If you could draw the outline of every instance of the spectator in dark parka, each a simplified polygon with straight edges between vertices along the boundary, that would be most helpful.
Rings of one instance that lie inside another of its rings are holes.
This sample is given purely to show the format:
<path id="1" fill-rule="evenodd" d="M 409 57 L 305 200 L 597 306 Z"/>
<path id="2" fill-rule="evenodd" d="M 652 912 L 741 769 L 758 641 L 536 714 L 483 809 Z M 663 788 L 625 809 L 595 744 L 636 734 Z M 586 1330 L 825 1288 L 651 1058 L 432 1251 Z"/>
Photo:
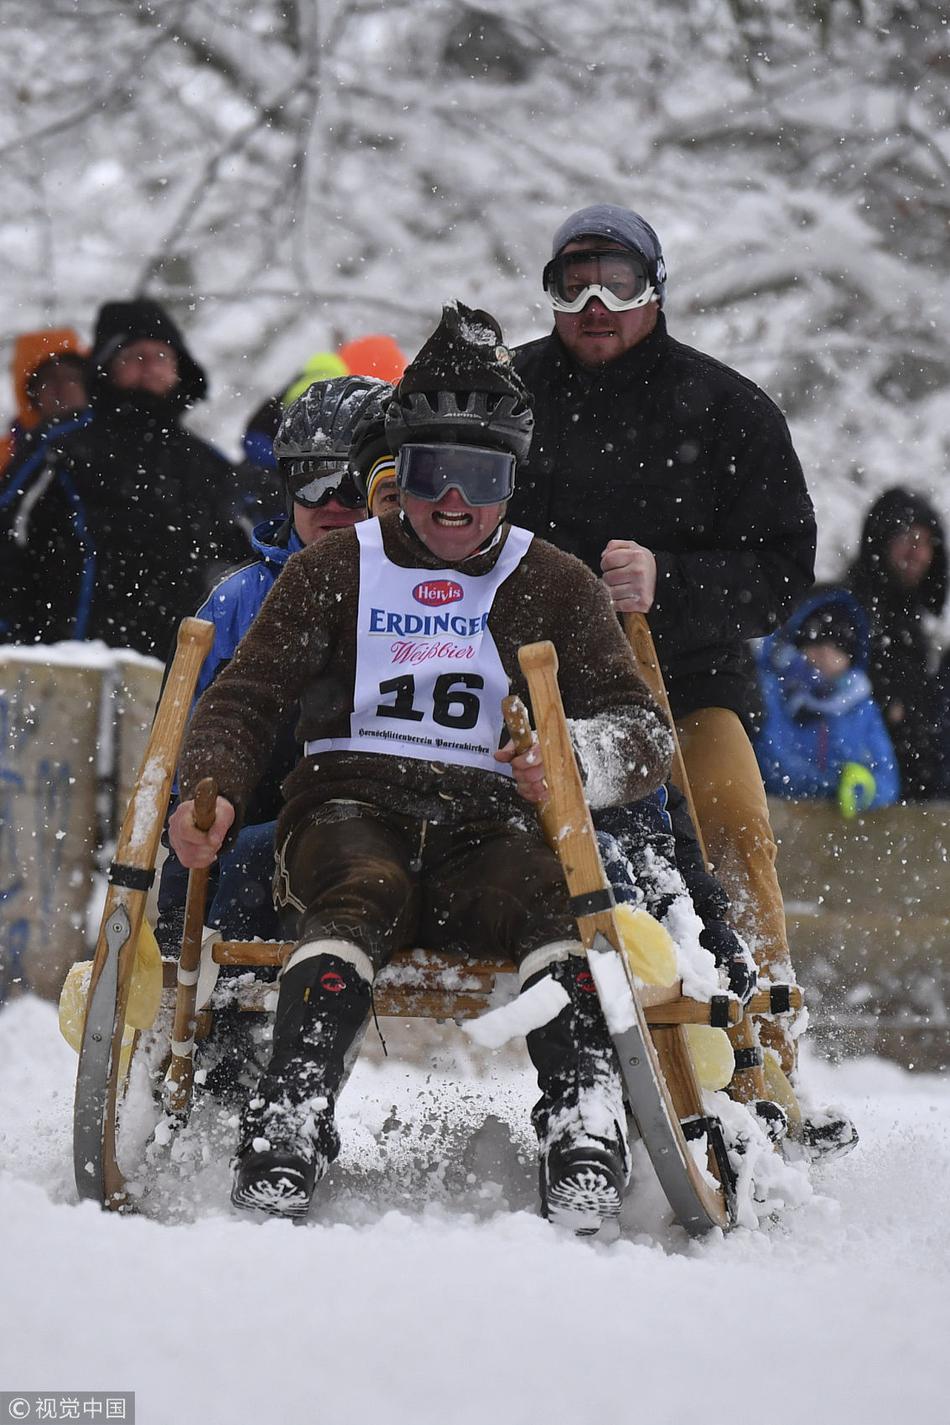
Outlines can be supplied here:
<path id="1" fill-rule="evenodd" d="M 946 599 L 947 569 L 944 531 L 939 515 L 926 498 L 910 489 L 895 487 L 884 492 L 872 505 L 865 518 L 858 555 L 849 572 L 848 584 L 869 615 L 871 626 L 870 678 L 876 702 L 882 711 L 900 768 L 902 797 L 911 800 L 925 800 L 941 794 L 943 787 L 941 748 L 939 690 L 935 672 L 937 653 L 926 625 L 926 615 L 940 615 Z"/>
<path id="2" fill-rule="evenodd" d="M 234 476 L 230 463 L 211 445 L 184 430 L 180 422 L 187 409 L 206 395 L 207 380 L 171 317 L 152 300 L 105 303 L 99 314 L 91 359 L 90 409 L 63 433 L 54 426 L 29 457 L 10 471 L 0 494 L 0 538 L 17 566 L 17 582 L 0 596 L 0 635 L 8 641 L 37 642 L 101 639 L 110 645 L 164 657 L 178 620 L 199 604 L 216 570 L 247 555 L 247 540 L 230 518 Z"/>
<path id="3" fill-rule="evenodd" d="M 950 801 L 950 649 L 942 657 L 937 676 L 939 732 L 940 780 L 939 788 L 936 795 Z"/>

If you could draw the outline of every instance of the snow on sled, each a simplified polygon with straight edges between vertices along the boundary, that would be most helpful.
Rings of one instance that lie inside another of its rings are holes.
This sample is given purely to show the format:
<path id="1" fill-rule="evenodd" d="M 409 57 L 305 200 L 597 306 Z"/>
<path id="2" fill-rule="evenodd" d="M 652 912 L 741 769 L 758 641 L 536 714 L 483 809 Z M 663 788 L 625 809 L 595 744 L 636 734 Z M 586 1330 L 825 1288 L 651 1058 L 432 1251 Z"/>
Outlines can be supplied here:
<path id="1" fill-rule="evenodd" d="M 691 1236 L 731 1227 L 737 1219 L 737 1175 L 744 1167 L 725 1131 L 709 1088 L 724 1086 L 735 1068 L 724 1031 L 739 1045 L 750 1043 L 750 1015 L 789 1012 L 802 1004 L 797 986 L 770 986 L 743 1007 L 733 995 L 714 995 L 708 1002 L 683 996 L 681 983 L 651 984 L 661 952 L 647 925 L 616 904 L 606 881 L 557 686 L 555 648 L 544 643 L 524 647 L 519 656 L 526 676 L 551 794 L 541 816 L 547 837 L 560 857 L 573 910 L 622 1071 L 628 1111 L 676 1220 Z M 208 997 L 220 967 L 276 967 L 293 946 L 276 942 L 237 942 L 202 936 L 206 872 L 191 871 L 181 958 L 164 964 L 165 1008 L 158 1014 L 163 974 L 143 932 L 144 909 L 194 687 L 212 638 L 212 625 L 190 618 L 182 622 L 175 654 L 116 848 L 95 955 L 88 976 L 74 1112 L 74 1172 L 79 1196 L 115 1210 L 134 1205 L 117 1155 L 117 1129 L 131 1060 L 146 1062 L 153 1081 L 164 1073 L 165 1124 L 182 1125 L 190 1112 L 194 1078 L 194 1045 L 210 1028 Z M 491 1042 L 489 1006 L 497 978 L 515 970 L 506 962 L 408 950 L 395 956 L 375 983 L 378 1014 L 479 1021 L 482 1043 Z M 273 985 L 242 979 L 235 991 L 241 1011 L 263 1011 L 275 998 Z M 526 713 L 517 700 L 509 700 L 506 713 L 514 740 L 531 736 Z M 726 1043 L 728 1065 L 712 1083 L 707 1075 L 721 1043 Z M 214 788 L 204 787 L 213 818 Z"/>

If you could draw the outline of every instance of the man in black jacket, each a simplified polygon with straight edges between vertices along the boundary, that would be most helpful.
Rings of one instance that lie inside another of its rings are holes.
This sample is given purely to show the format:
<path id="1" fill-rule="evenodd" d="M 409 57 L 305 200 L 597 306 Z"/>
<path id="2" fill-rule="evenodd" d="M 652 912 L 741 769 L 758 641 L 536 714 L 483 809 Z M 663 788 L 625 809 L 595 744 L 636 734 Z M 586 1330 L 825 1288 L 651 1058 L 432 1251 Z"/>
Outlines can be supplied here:
<path id="1" fill-rule="evenodd" d="M 185 431 L 179 422 L 188 408 L 206 395 L 206 374 L 188 350 L 175 323 L 157 303 L 142 299 L 104 304 L 98 317 L 91 359 L 90 411 L 54 430 L 8 475 L 0 505 L 1 534 L 18 577 L 0 600 L 0 637 L 17 642 L 102 639 L 109 645 L 165 657 L 177 620 L 200 604 L 216 571 L 247 556 L 247 539 L 232 517 L 235 475 L 227 460 L 209 444 Z"/>
<path id="2" fill-rule="evenodd" d="M 532 395 L 536 422 L 533 444 L 511 506 L 511 518 L 585 561 L 604 578 L 618 612 L 648 612 L 709 854 L 732 899 L 734 920 L 767 977 L 791 978 L 783 905 L 774 867 L 775 851 L 764 791 L 747 733 L 756 703 L 754 672 L 746 641 L 773 631 L 812 582 L 816 534 L 814 512 L 784 418 L 768 397 L 747 378 L 669 336 L 662 312 L 667 274 L 659 241 L 650 224 L 633 211 L 600 203 L 574 214 L 558 230 L 543 281 L 555 311 L 553 334 L 516 350 L 513 363 Z M 793 1044 L 775 1022 L 762 1025 L 763 1037 L 777 1049 L 786 1071 L 794 1064 Z"/>

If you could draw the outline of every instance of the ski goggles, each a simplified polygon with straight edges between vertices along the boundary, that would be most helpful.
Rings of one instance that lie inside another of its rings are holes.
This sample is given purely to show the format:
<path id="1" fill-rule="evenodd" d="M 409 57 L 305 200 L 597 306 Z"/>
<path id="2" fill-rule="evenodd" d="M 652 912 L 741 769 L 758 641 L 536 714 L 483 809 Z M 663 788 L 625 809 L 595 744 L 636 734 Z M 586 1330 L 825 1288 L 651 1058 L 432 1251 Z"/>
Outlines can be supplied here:
<path id="1" fill-rule="evenodd" d="M 462 445 L 406 444 L 402 446 L 398 454 L 396 478 L 400 490 L 424 501 L 436 502 L 451 489 L 456 489 L 467 503 L 473 506 L 487 506 L 504 502 L 510 498 L 514 489 L 515 455 L 500 450 Z"/>
<path id="2" fill-rule="evenodd" d="M 367 501 L 357 486 L 347 462 L 331 462 L 315 460 L 301 460 L 295 462 L 289 480 L 293 501 L 307 508 L 320 508 L 334 498 L 345 508 L 354 509 L 364 507 Z"/>
<path id="3" fill-rule="evenodd" d="M 616 312 L 640 308 L 655 300 L 656 294 L 645 259 L 636 252 L 616 250 L 578 250 L 559 254 L 546 265 L 543 275 L 544 288 L 555 311 L 579 313 L 591 298 L 596 297 L 611 311 Z"/>

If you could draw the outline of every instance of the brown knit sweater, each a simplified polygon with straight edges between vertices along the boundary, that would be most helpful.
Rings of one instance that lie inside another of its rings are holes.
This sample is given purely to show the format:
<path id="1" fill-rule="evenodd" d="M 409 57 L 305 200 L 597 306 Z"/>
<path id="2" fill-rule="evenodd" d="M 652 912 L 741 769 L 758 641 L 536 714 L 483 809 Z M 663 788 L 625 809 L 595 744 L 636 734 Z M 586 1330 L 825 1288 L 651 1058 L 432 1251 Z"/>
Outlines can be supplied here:
<path id="1" fill-rule="evenodd" d="M 182 753 L 180 779 L 183 797 L 191 797 L 200 778 L 211 775 L 237 812 L 232 838 L 239 828 L 247 801 L 268 760 L 275 731 L 299 703 L 298 741 L 348 736 L 354 685 L 360 549 L 353 529 L 333 533 L 290 558 L 231 662 L 199 700 Z M 638 673 L 606 592 L 584 564 L 536 537 L 515 572 L 499 587 L 488 623 L 513 690 L 531 705 L 516 654 L 521 645 L 549 638 L 557 647 L 562 698 L 597 804 L 619 804 L 638 799 L 655 789 L 668 775 L 672 737 Z M 375 753 L 332 752 L 303 758 L 284 783 L 285 806 L 278 825 L 278 845 L 310 811 L 331 798 L 352 798 L 398 813 L 438 820 L 533 822 L 533 813 L 516 791 L 513 779 L 472 768 Z M 430 553 L 396 511 L 381 520 L 385 552 L 397 566 L 451 570 Z M 497 559 L 504 541 L 461 565 L 469 576 L 489 571 Z"/>

